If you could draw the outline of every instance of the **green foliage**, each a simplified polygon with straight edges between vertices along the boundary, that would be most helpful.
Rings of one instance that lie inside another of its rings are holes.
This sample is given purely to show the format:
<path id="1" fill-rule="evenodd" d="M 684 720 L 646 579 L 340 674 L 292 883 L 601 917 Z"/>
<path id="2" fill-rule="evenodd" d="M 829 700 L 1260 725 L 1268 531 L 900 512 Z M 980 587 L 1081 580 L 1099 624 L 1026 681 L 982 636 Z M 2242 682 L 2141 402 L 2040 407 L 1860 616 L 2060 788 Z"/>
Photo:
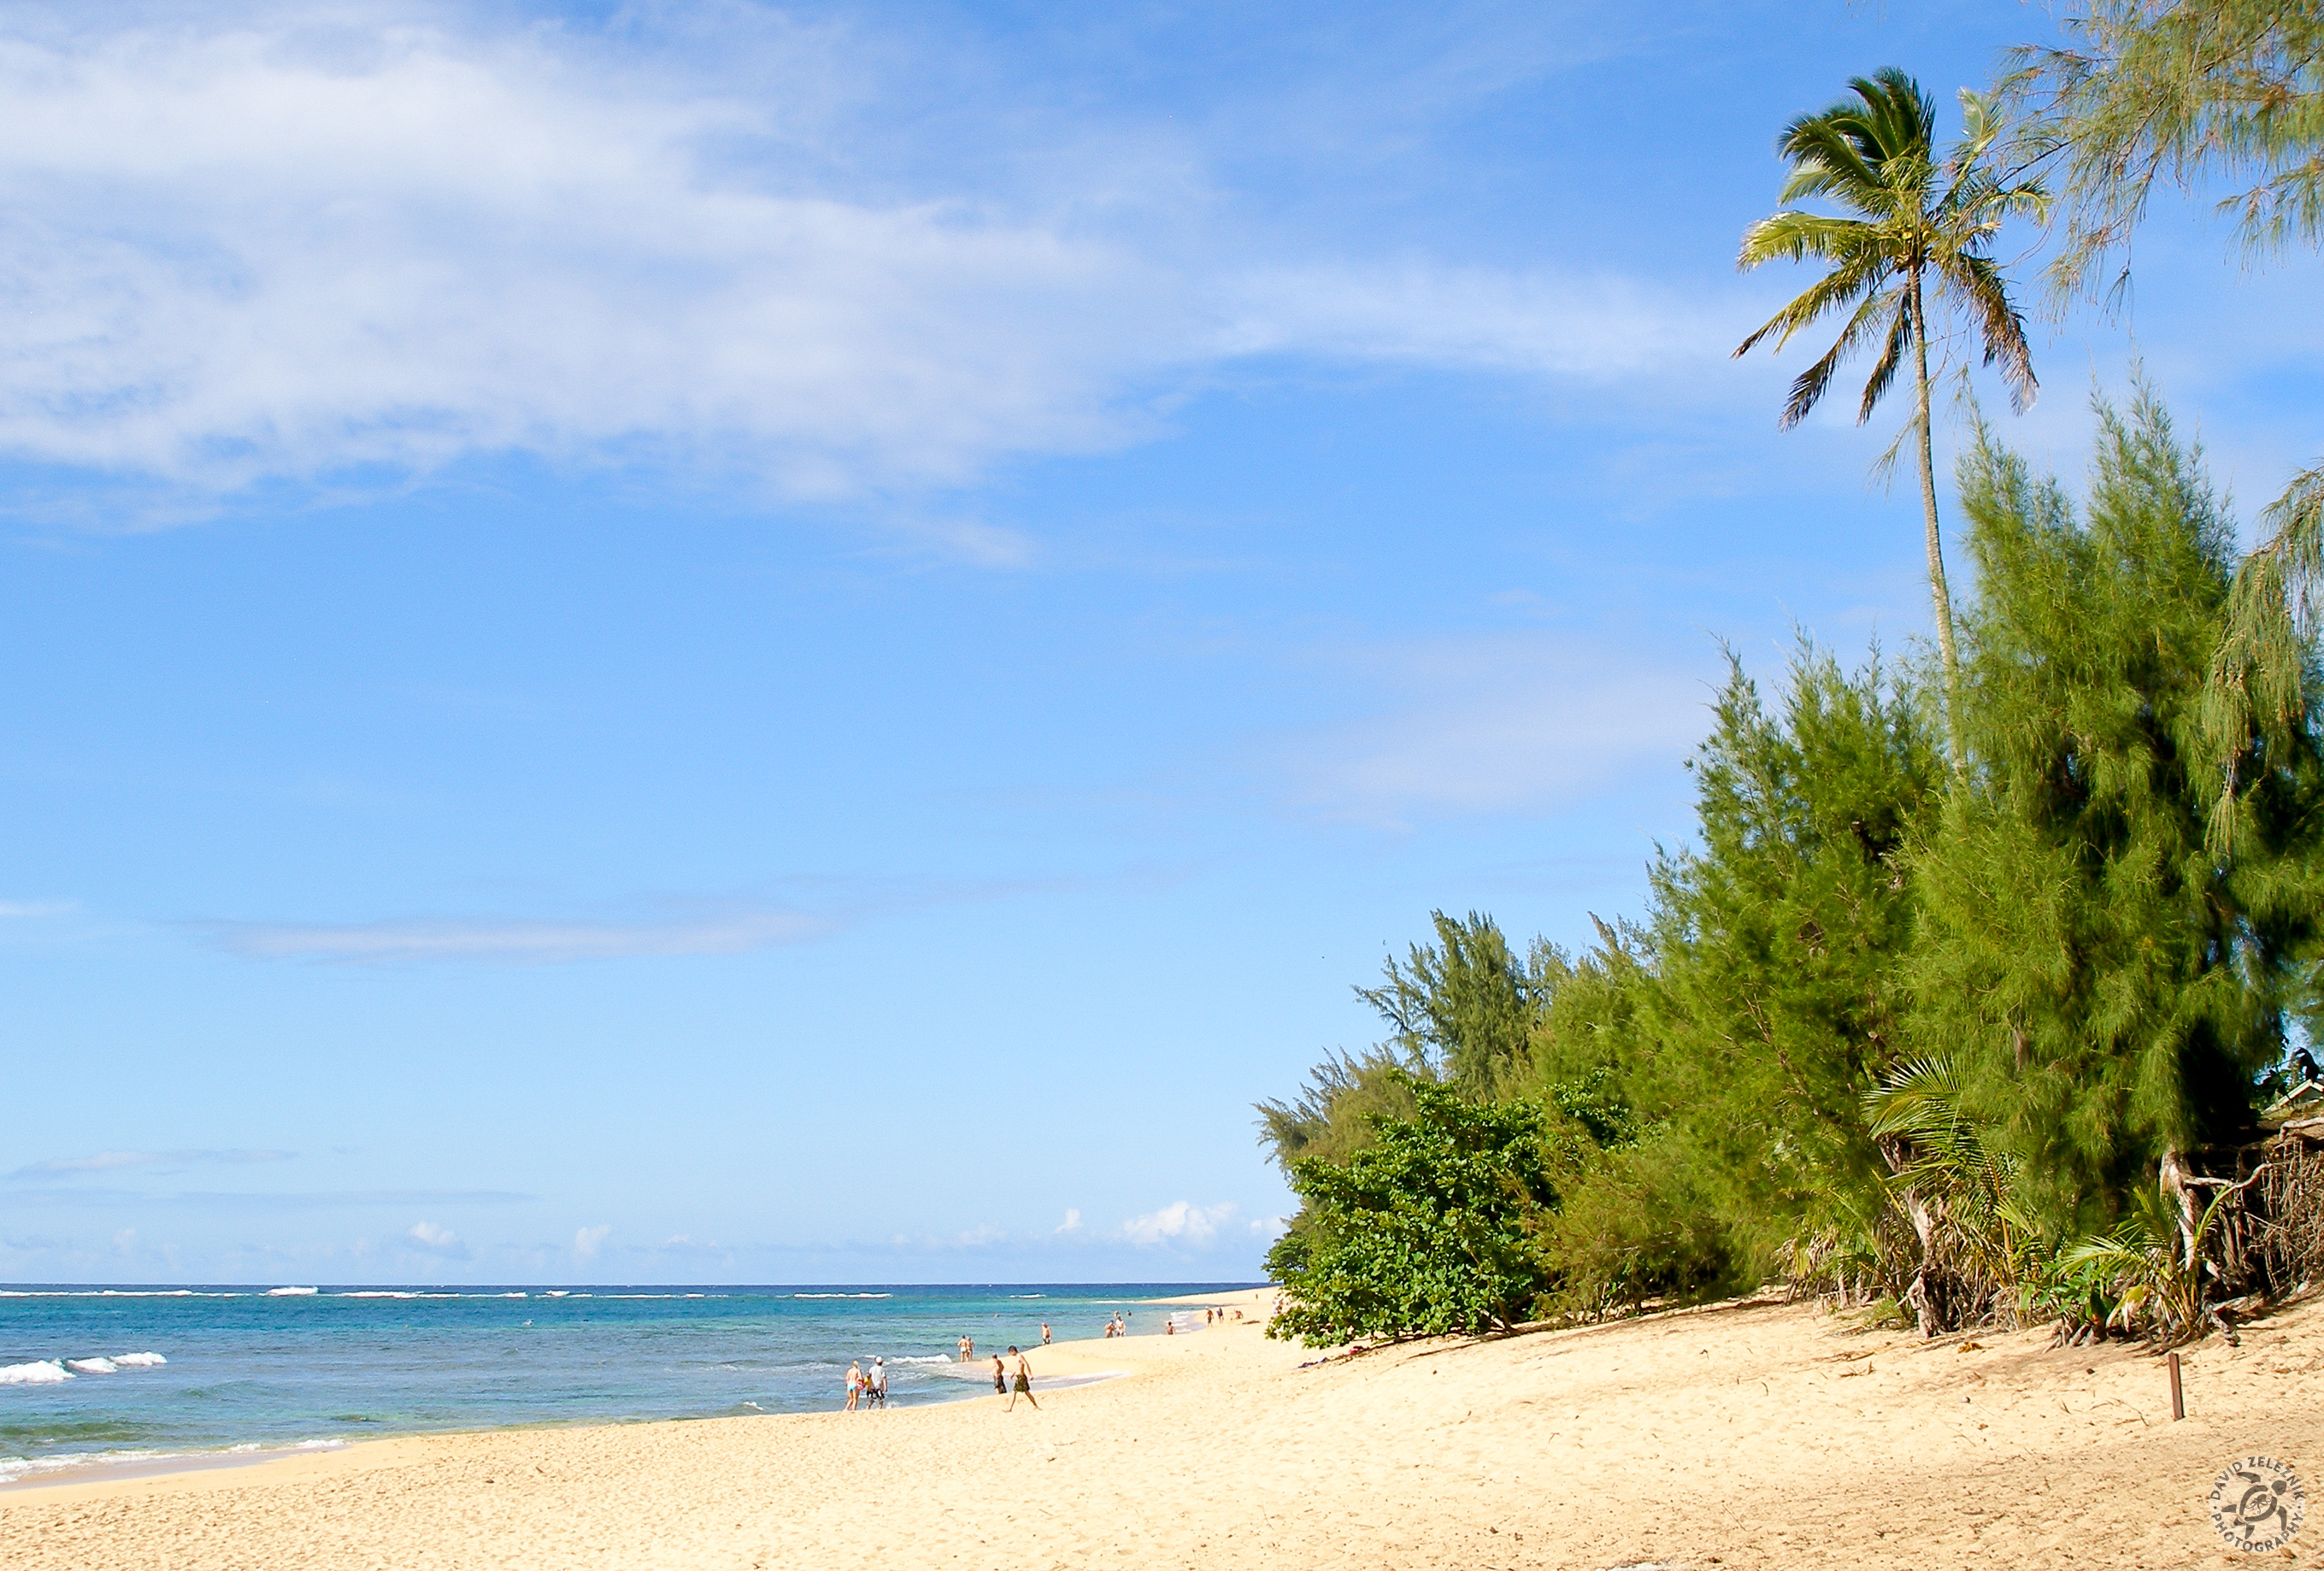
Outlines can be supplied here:
<path id="1" fill-rule="evenodd" d="M 2221 201 L 2248 256 L 2324 240 L 2324 11 L 2283 0 L 2085 0 L 2060 19 L 2075 38 L 2069 47 L 2018 50 L 1998 98 L 2012 120 L 2009 148 L 2024 167 L 2054 162 L 2061 171 L 2062 242 L 2049 271 L 2060 300 L 2090 286 L 2110 256 L 2123 259 L 2104 293 L 2119 300 L 2129 284 L 2129 244 L 2158 183 L 2190 191 L 2230 187 Z M 2237 568 L 2225 632 L 2213 655 L 2204 703 L 2207 753 L 2221 779 L 2209 828 L 2212 849 L 2230 854 L 2246 815 L 2237 788 L 2313 728 L 2315 598 L 2324 581 L 2324 466 L 2300 472 L 2264 514 L 2267 540 Z"/>
<path id="2" fill-rule="evenodd" d="M 1409 1064 L 1478 1095 L 1490 1095 L 1526 1053 L 1527 1039 L 1545 992 L 1536 967 L 1563 966 L 1563 956 L 1545 945 L 1536 951 L 1534 966 L 1517 959 L 1492 919 L 1475 912 L 1458 921 L 1440 910 L 1432 914 L 1437 944 L 1410 946 L 1406 961 L 1387 960 L 1383 985 L 1356 991 L 1393 1029 L 1389 1042 Z"/>
<path id="3" fill-rule="evenodd" d="M 2324 16 L 2313 5 L 2277 0 L 2088 0 L 2061 18 L 2075 40 L 2069 47 L 2019 50 L 2001 97 L 2014 116 L 2014 148 L 2027 162 L 2056 158 L 2062 165 L 2063 241 L 2050 273 L 2061 293 L 2084 287 L 2108 255 L 2124 254 L 2158 182 L 2190 189 L 2221 182 L 2244 187 L 2221 199 L 2220 208 L 2236 216 L 2242 243 L 2255 253 L 2324 236 Z M 2113 282 L 2116 291 L 2128 279 L 2127 261 Z"/>
<path id="4" fill-rule="evenodd" d="M 2040 1230 L 2019 1201 L 2021 1166 L 2012 1155 L 1989 1144 L 1985 1126 L 1971 1116 L 1963 1099 L 1960 1076 L 1953 1059 L 1939 1057 L 1899 1064 L 1865 1102 L 1874 1135 L 1890 1144 L 1895 1169 L 1886 1184 L 1890 1201 L 1918 1239 L 1906 1294 L 1926 1332 L 1973 1323 L 1997 1315 L 2011 1318 L 2022 1308 L 2044 1256 Z"/>
<path id="5" fill-rule="evenodd" d="M 1412 1116 L 1414 1071 L 1397 1052 L 1377 1047 L 1361 1054 L 1336 1053 L 1311 1071 L 1308 1085 L 1288 1100 L 1272 1099 L 1259 1103 L 1263 1138 L 1278 1165 L 1287 1172 L 1293 1161 L 1305 1158 L 1342 1162 L 1370 1143 L 1375 1115 Z"/>
<path id="6" fill-rule="evenodd" d="M 1962 485 L 1982 593 L 1964 621 L 1969 724 L 1978 743 L 1971 781 L 1948 799 L 1937 829 L 1914 863 L 1926 930 L 1913 964 L 1918 1034 L 1953 1053 L 1967 1112 L 2018 1165 L 2024 1202 L 2052 1238 L 2107 1224 L 2128 1191 L 2149 1182 L 2164 1151 L 2233 1136 L 2248 1123 L 2255 1080 L 2281 1053 L 2279 1014 L 2314 932 L 2318 767 L 2312 734 L 2245 791 L 2249 831 L 2229 858 L 2207 845 L 2205 812 L 2220 790 L 2200 729 L 2203 676 L 2225 626 L 2232 536 L 2192 452 L 2177 442 L 2158 403 L 2144 395 L 2127 416 L 2104 406 L 2086 514 L 1983 435 L 1964 461 Z"/>
<path id="7" fill-rule="evenodd" d="M 1662 856 L 1653 869 L 1655 984 L 1638 1001 L 1654 1044 L 1651 1073 L 1633 1076 L 1632 1098 L 1676 1123 L 1705 1161 L 1729 1175 L 1730 1209 L 1747 1233 L 1786 1234 L 1809 1223 L 1834 1195 L 1875 1184 L 1882 1162 L 1864 1120 L 1862 1098 L 1905 1047 L 1896 975 L 1914 938 L 1916 912 L 1903 873 L 1905 852 L 1933 821 L 1944 774 L 1918 692 L 1874 664 L 1852 677 L 1804 644 L 1794 656 L 1781 708 L 1771 715 L 1738 664 L 1715 706 L 1713 729 L 1694 762 L 1700 828 L 1696 848 Z"/>
<path id="8" fill-rule="evenodd" d="M 1659 1301 L 1693 1301 L 1742 1289 L 1754 1280 L 1717 1190 L 1705 1185 L 1709 1169 L 1676 1141 L 1664 1137 L 1647 1143 L 1617 1147 L 1594 1159 L 1571 1186 L 1558 1212 L 1538 1221 L 1545 1262 L 1554 1285 L 1542 1308 L 1552 1317 L 1597 1319 Z"/>
<path id="9" fill-rule="evenodd" d="M 1286 1307 L 1270 1324 L 1270 1333 L 1318 1345 L 1366 1336 L 1397 1337 L 1495 1329 L 1519 1321 L 1550 1282 L 1530 1224 L 1557 1200 L 1551 1173 L 1559 1141 L 1548 1114 L 1529 1101 L 1469 1103 L 1451 1088 L 1415 1078 L 1406 1083 L 1416 1108 L 1410 1119 L 1372 1114 L 1374 1141 L 1341 1164 L 1310 1157 L 1293 1160 L 1288 1173 L 1304 1203 L 1303 1224 L 1269 1252 L 1268 1269 L 1285 1289 Z"/>
<path id="10" fill-rule="evenodd" d="M 1930 586 L 1943 671 L 1950 735 L 1956 762 L 1966 745 L 1952 704 L 1959 671 L 1937 509 L 1932 433 L 1929 301 L 1966 318 L 1983 349 L 1984 365 L 1999 369 L 2016 409 L 2028 407 L 2038 391 L 2021 319 L 1990 250 L 2001 226 L 2012 217 L 2039 216 L 2048 201 L 2041 188 L 1997 174 L 1991 155 L 2001 128 L 1986 100 L 1964 91 L 1965 137 L 1941 162 L 1934 147 L 1935 107 L 1914 79 L 1890 67 L 1849 83 L 1851 97 L 1791 123 L 1777 147 L 1791 171 L 1778 200 L 1825 199 L 1845 209 L 1839 217 L 1787 207 L 1746 231 L 1738 264 L 1747 271 L 1775 259 L 1827 261 L 1831 270 L 1740 344 L 1737 356 L 1772 337 L 1777 351 L 1795 334 L 1839 312 L 1848 317 L 1833 346 L 1795 380 L 1780 422 L 1786 429 L 1803 420 L 1823 397 L 1840 365 L 1861 349 L 1877 352 L 1858 407 L 1858 422 L 1867 422 L 1910 354 L 1916 412 L 1880 465 L 1885 469 L 1911 439 L 1921 485 Z"/>
<path id="11" fill-rule="evenodd" d="M 1847 210 L 1839 217 L 1788 208 L 1750 226 L 1738 261 L 1746 271 L 1775 259 L 1829 261 L 1832 271 L 1743 341 L 1738 356 L 1772 337 L 1777 349 L 1801 330 L 1852 306 L 1840 338 L 1794 382 L 1781 423 L 1794 426 L 1820 402 L 1841 362 L 1860 348 L 1876 348 L 1878 356 L 1860 402 L 1858 422 L 1868 420 L 1911 349 L 1924 340 L 1924 291 L 1933 288 L 1967 312 L 1983 344 L 1986 365 L 1998 366 L 2020 407 L 2031 402 L 2036 386 L 2020 319 L 1988 250 L 2007 217 L 2039 214 L 2045 199 L 2040 189 L 1997 179 L 1986 159 L 1997 129 L 1982 101 L 1965 94 L 1969 135 L 1941 162 L 1934 146 L 1934 106 L 1914 79 L 1889 67 L 1849 83 L 1851 97 L 1792 122 L 1778 138 L 1778 152 L 1791 168 L 1778 201 L 1824 199 Z"/>

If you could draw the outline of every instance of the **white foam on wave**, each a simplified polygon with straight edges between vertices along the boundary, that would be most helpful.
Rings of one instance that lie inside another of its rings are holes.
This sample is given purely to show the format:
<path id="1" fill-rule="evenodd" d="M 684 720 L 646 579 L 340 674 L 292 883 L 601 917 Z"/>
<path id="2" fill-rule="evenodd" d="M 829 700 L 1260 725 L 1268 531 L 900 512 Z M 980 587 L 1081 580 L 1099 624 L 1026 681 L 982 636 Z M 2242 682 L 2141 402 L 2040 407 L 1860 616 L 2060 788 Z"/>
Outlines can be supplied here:
<path id="1" fill-rule="evenodd" d="M 112 1362 L 121 1368 L 142 1367 L 161 1367 L 168 1362 L 164 1356 L 155 1352 L 147 1351 L 113 1356 Z"/>
<path id="2" fill-rule="evenodd" d="M 60 1383 L 76 1378 L 64 1368 L 60 1361 L 51 1359 L 0 1366 L 0 1385 L 29 1385 Z"/>
<path id="3" fill-rule="evenodd" d="M 119 1366 L 113 1359 L 100 1356 L 85 1359 L 69 1359 L 64 1362 L 67 1368 L 75 1373 L 83 1374 L 111 1374 L 118 1372 Z"/>
<path id="4" fill-rule="evenodd" d="M 260 1461 L 291 1453 L 341 1450 L 349 1446 L 347 1440 L 334 1437 L 304 1441 L 284 1447 L 245 1443 L 210 1452 L 173 1452 L 143 1448 L 63 1454 L 35 1458 L 0 1455 L 0 1486 L 42 1481 L 44 1475 L 77 1471 L 88 1477 L 133 1476 L 183 1467 L 198 1469 Z"/>
<path id="5" fill-rule="evenodd" d="M 886 1361 L 890 1364 L 902 1365 L 942 1365 L 956 1362 L 954 1358 L 944 1355 L 928 1356 L 901 1356 Z"/>
<path id="6" fill-rule="evenodd" d="M 129 1450 L 106 1453 L 72 1453 L 34 1459 L 17 1456 L 0 1456 L 0 1485 L 14 1483 L 29 1476 L 107 1463 L 134 1463 L 152 1460 L 166 1454 L 152 1450 Z"/>
<path id="7" fill-rule="evenodd" d="M 569 1296 L 569 1290 L 545 1290 L 543 1296 L 553 1298 L 560 1298 Z"/>
<path id="8" fill-rule="evenodd" d="M 422 1296 L 416 1292 L 405 1290 L 347 1290 L 330 1296 L 361 1299 L 412 1299 Z"/>
<path id="9" fill-rule="evenodd" d="M 795 1292 L 792 1296 L 794 1299 L 806 1300 L 838 1299 L 842 1300 L 886 1299 L 893 1296 L 890 1292 Z M 701 1295 L 688 1295 L 695 1298 Z"/>
<path id="10" fill-rule="evenodd" d="M 264 1296 L 272 1297 L 299 1297 L 316 1296 L 319 1290 L 316 1287 L 283 1286 L 268 1289 Z"/>

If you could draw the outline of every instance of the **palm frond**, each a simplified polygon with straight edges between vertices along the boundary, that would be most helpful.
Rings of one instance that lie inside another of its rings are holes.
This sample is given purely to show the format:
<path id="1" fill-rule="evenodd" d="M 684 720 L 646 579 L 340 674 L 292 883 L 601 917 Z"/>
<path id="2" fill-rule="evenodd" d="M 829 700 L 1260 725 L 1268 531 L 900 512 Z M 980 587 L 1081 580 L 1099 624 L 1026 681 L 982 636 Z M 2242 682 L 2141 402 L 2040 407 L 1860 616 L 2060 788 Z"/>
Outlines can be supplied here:
<path id="1" fill-rule="evenodd" d="M 1866 299 L 1831 348 L 1795 379 L 1779 420 L 1779 429 L 1788 430 L 1804 420 L 1824 395 L 1840 365 L 1867 339 L 1886 332 L 1892 341 L 1897 329 L 1894 323 L 1905 318 L 1899 288 Z M 1885 328 L 1880 318 L 1892 308 L 1895 315 Z"/>
<path id="2" fill-rule="evenodd" d="M 1877 404 L 1889 388 L 1913 339 L 1912 319 L 1903 289 L 1890 291 L 1896 301 L 1884 351 L 1865 386 L 1857 422 L 1860 425 L 1868 422 Z"/>
<path id="3" fill-rule="evenodd" d="M 1982 345 L 1984 365 L 1997 370 L 2009 390 L 2013 411 L 2022 413 L 2034 403 L 2039 390 L 2024 328 L 2022 313 L 2010 299 L 1999 269 L 1988 257 L 1962 254 L 1950 258 L 1939 273 L 1944 287 L 1968 308 Z"/>
<path id="4" fill-rule="evenodd" d="M 1888 271 L 1884 258 L 1869 253 L 1833 271 L 1794 299 L 1745 339 L 1733 353 L 1738 357 L 1774 335 L 1778 351 L 1793 335 L 1878 288 Z"/>

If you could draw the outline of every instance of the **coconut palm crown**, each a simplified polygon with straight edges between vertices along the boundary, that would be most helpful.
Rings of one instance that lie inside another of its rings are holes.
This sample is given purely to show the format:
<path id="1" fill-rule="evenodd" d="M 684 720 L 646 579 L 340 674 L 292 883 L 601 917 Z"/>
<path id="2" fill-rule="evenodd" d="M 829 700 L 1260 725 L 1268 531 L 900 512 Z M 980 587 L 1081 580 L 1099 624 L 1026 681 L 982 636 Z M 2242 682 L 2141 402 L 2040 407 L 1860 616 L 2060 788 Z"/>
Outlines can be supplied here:
<path id="1" fill-rule="evenodd" d="M 1751 226 L 1743 238 L 1738 266 L 1746 271 L 1775 259 L 1827 261 L 1831 270 L 1738 347 L 1738 356 L 1772 337 L 1777 350 L 1793 336 L 1840 311 L 1849 313 L 1836 342 L 1794 382 L 1779 423 L 1785 430 L 1803 420 L 1827 393 L 1842 362 L 1862 348 L 1877 349 L 1857 419 L 1867 421 L 1910 355 L 1918 404 L 1906 433 L 1917 448 L 1934 614 L 1946 683 L 1948 725 L 1957 771 L 1965 765 L 1956 708 L 1958 659 L 1936 507 L 1930 411 L 1929 300 L 1964 317 L 1982 345 L 1984 365 L 1998 371 L 2021 412 L 2038 393 L 2021 318 L 1988 247 L 2006 218 L 2041 216 L 2048 198 L 2037 184 L 2011 182 L 1993 171 L 1987 158 L 2001 127 L 1987 101 L 1964 89 L 1965 136 L 1941 162 L 1934 152 L 1934 105 L 1914 79 L 1893 66 L 1848 83 L 1852 96 L 1786 125 L 1776 146 L 1791 171 L 1778 198 L 1785 208 Z M 1847 210 L 1834 217 L 1789 206 L 1820 198 Z"/>

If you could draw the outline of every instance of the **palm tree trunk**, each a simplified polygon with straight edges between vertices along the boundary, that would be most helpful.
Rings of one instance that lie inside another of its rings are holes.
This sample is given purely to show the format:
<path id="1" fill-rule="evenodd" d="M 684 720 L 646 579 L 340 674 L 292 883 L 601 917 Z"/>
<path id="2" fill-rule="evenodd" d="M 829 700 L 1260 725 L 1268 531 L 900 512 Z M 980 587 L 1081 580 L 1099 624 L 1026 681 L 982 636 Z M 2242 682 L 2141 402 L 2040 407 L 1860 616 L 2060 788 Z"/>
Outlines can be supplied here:
<path id="1" fill-rule="evenodd" d="M 1966 754 L 1959 713 L 1960 678 L 1957 649 L 1941 548 L 1933 471 L 1932 402 L 1921 273 L 1916 268 L 1911 281 L 1909 304 L 1916 359 L 1918 442 L 1929 571 L 1945 686 L 1945 715 L 1955 775 L 1965 772 Z"/>

